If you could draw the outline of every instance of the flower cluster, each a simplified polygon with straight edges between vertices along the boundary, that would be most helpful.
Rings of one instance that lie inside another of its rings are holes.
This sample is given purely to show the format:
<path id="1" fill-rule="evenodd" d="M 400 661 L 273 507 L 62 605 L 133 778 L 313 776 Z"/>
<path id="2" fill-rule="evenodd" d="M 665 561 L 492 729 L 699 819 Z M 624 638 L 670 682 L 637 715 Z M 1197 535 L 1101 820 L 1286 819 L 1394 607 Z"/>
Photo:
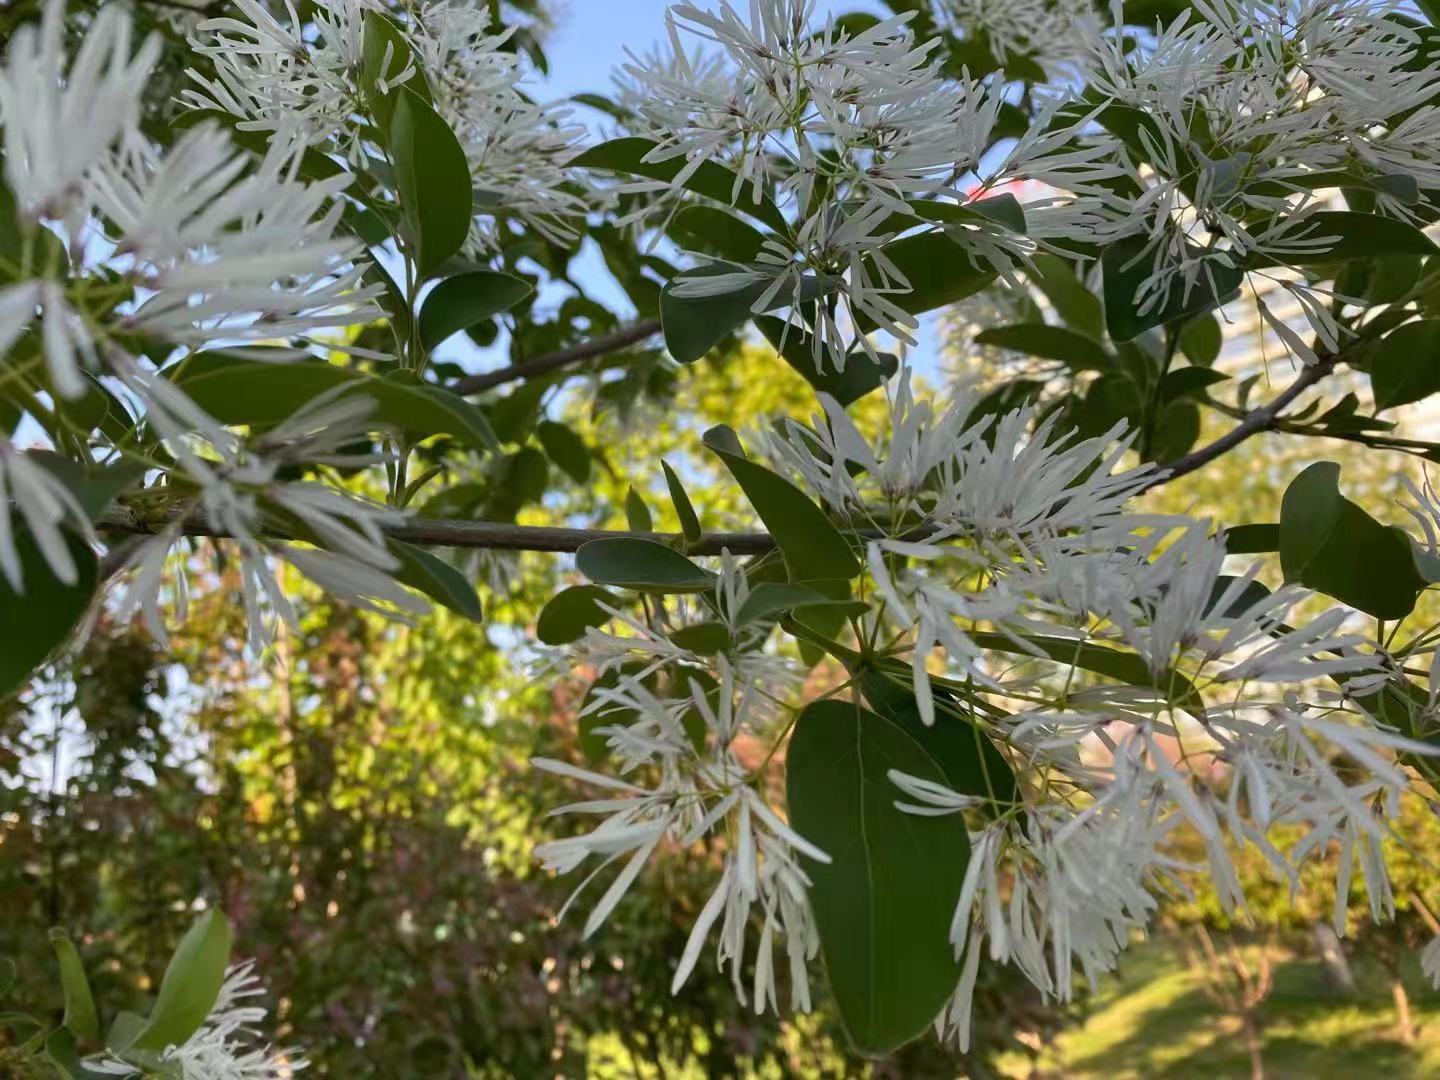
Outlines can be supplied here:
<path id="1" fill-rule="evenodd" d="M 1429 56 L 1421 35 L 1403 17 L 1404 5 L 1366 0 L 1305 0 L 1273 4 L 1259 0 L 1217 0 L 1201 4 L 1151 36 L 1130 37 L 1117 3 L 1114 29 L 1095 39 L 1091 92 L 1116 118 L 1110 129 L 1128 131 L 1121 153 L 1129 180 L 1108 199 L 1113 235 L 1143 237 L 1127 264 L 1145 269 L 1135 299 L 1140 312 L 1154 311 L 1199 289 L 1224 298 L 1241 272 L 1265 274 L 1300 302 L 1321 346 L 1334 352 L 1342 332 L 1333 312 L 1335 294 L 1305 279 L 1303 269 L 1342 239 L 1325 223 L 1326 193 L 1338 187 L 1363 190 L 1378 212 L 1411 221 L 1420 220 L 1438 175 L 1440 69 Z M 1313 363 L 1317 353 L 1261 303 L 1261 312 L 1301 359 Z"/>
<path id="2" fill-rule="evenodd" d="M 159 1054 L 158 1072 L 185 1080 L 287 1080 L 307 1068 L 307 1060 L 294 1049 L 282 1050 L 258 1043 L 256 1028 L 266 1019 L 267 1011 L 252 1001 L 265 992 L 251 962 L 229 968 L 216 1000 L 204 1022 L 185 1042 L 168 1047 Z M 117 1057 L 108 1055 L 85 1060 L 86 1068 L 99 1075 L 134 1078 L 147 1075 L 147 1071 Z"/>
<path id="3" fill-rule="evenodd" d="M 1353 870 L 1360 868 L 1376 920 L 1394 914 L 1382 847 L 1435 748 L 1389 729 L 1376 708 L 1397 664 L 1338 607 L 1304 619 L 1305 589 L 1260 585 L 1257 566 L 1231 573 L 1223 535 L 1204 521 L 1134 510 L 1132 500 L 1161 475 L 1154 468 L 1122 469 L 1123 430 L 1076 442 L 1026 410 L 971 421 L 966 400 L 943 408 L 917 394 L 904 368 L 893 385 L 883 432 L 866 432 L 833 400 L 810 426 L 787 420 L 767 440 L 773 461 L 829 509 L 836 524 L 868 537 L 851 646 L 834 645 L 854 676 L 861 657 L 910 658 L 915 713 L 926 726 L 967 724 L 999 750 L 1016 777 L 1013 795 L 955 790 L 935 779 L 891 771 L 896 806 L 910 815 L 963 815 L 971 836 L 949 939 L 962 975 L 936 1025 L 966 1047 L 979 963 L 1013 963 L 1044 995 L 1069 1001 L 1077 972 L 1093 982 L 1151 919 L 1163 898 L 1202 871 L 1237 918 L 1246 910 L 1235 854 L 1253 845 L 1284 880 L 1297 881 L 1301 866 L 1339 853 L 1337 926 L 1343 929 Z M 728 557 L 706 602 L 651 602 L 637 618 L 618 600 L 603 610 L 614 629 L 591 628 L 570 653 L 573 662 L 602 671 L 581 717 L 594 714 L 622 779 L 546 759 L 537 766 L 610 789 L 614 796 L 564 809 L 610 815 L 600 829 L 541 849 L 549 868 L 569 871 L 588 855 L 631 858 L 586 925 L 593 931 L 662 840 L 686 849 L 711 830 L 727 837 L 723 880 L 698 922 L 680 968 L 688 975 L 697 945 L 724 912 L 721 965 L 741 955 L 734 924 L 758 895 L 768 937 L 772 912 L 763 883 L 772 864 L 798 903 L 782 922 L 797 983 L 807 951 L 803 901 L 807 864 L 822 857 L 760 801 L 764 777 L 728 756 L 741 728 L 772 745 L 763 762 L 778 759 L 789 725 L 764 721 L 760 703 L 784 699 L 769 622 L 734 617 L 757 585 Z M 695 650 L 683 628 L 717 620 L 727 628 L 722 643 Z M 1415 513 L 1429 536 L 1437 535 L 1436 501 L 1417 488 Z M 803 625 L 785 624 L 802 641 L 825 640 Z M 752 813 L 772 831 L 768 837 L 742 818 Z M 1295 839 L 1283 850 L 1270 838 L 1278 830 Z M 687 727 L 686 716 L 704 716 L 704 729 Z"/>
<path id="4" fill-rule="evenodd" d="M 955 246 L 942 256 L 1006 275 L 1049 239 L 1090 235 L 1089 200 L 1117 170 L 1103 145 L 1075 145 L 1084 118 L 1059 119 L 1064 98 L 1053 98 L 1016 132 L 1004 129 L 1008 105 L 1003 84 L 944 77 L 934 43 L 918 41 L 899 15 L 853 33 L 831 21 L 815 24 L 815 0 L 753 5 L 747 21 L 726 2 L 715 14 L 684 3 L 669 14 L 670 51 L 626 64 L 620 100 L 631 110 L 630 129 L 655 143 L 645 161 L 680 164 L 673 181 L 632 183 L 621 190 L 683 192 L 687 181 L 709 162 L 732 169 L 734 212 L 753 212 L 774 190 L 789 216 L 786 228 L 759 240 L 753 258 L 705 263 L 671 283 L 676 298 L 745 294 L 754 313 L 787 307 L 791 324 L 812 330 L 817 367 L 842 367 L 853 346 L 875 354 L 864 331 L 877 326 L 908 342 L 917 323 L 906 298 L 914 286 L 900 265 L 896 240 L 922 235 L 948 237 Z M 1010 208 L 1009 190 L 1024 182 L 1067 194 Z M 723 60 L 687 53 L 683 36 L 717 48 Z M 1014 137 L 1004 152 L 990 152 L 1006 133 Z"/>
<path id="5" fill-rule="evenodd" d="M 582 130 L 564 125 L 564 112 L 535 104 L 520 87 L 525 71 L 514 53 L 505 48 L 515 29 L 490 33 L 490 12 L 482 5 L 440 0 L 415 7 L 407 17 L 408 42 L 397 34 L 385 57 L 366 57 L 364 47 L 366 21 L 391 19 L 388 8 L 373 0 L 324 0 L 314 6 L 318 35 L 312 41 L 292 7 L 286 26 L 253 0 L 238 0 L 244 19 L 224 17 L 200 22 L 194 46 L 214 64 L 214 75 L 191 71 L 194 85 L 184 93 L 189 105 L 238 117 L 239 128 L 281 134 L 298 127 L 307 145 L 342 152 L 360 169 L 374 168 L 377 149 L 354 120 L 377 87 L 367 85 L 367 66 L 378 64 L 378 90 L 407 87 L 431 96 L 458 138 L 478 186 L 488 200 L 483 209 L 491 220 L 473 223 L 472 245 L 481 254 L 498 244 L 492 218 L 501 211 L 514 214 L 548 238 L 573 239 L 572 220 L 585 212 L 586 202 L 567 188 L 564 167 Z"/>

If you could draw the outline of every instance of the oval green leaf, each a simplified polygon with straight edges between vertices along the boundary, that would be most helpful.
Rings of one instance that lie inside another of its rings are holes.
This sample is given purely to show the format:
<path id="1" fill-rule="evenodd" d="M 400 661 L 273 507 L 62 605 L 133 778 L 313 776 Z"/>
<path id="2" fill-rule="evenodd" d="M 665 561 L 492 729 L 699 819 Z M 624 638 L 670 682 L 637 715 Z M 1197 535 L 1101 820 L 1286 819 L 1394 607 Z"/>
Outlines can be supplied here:
<path id="1" fill-rule="evenodd" d="M 888 718 L 851 703 L 828 700 L 812 703 L 799 715 L 787 753 L 787 799 L 792 827 L 831 857 L 831 863 L 803 860 L 813 883 L 810 896 L 830 984 L 844 1027 L 857 1048 L 866 1054 L 884 1055 L 925 1031 L 954 991 L 961 973 L 947 936 L 970 853 L 965 823 L 960 816 L 920 817 L 896 809 L 901 793 L 886 776 L 893 769 L 943 785 L 948 780 L 932 749 Z"/>
<path id="2" fill-rule="evenodd" d="M 576 555 L 576 566 L 593 582 L 658 593 L 700 592 L 714 587 L 714 576 L 677 551 L 659 542 L 641 538 L 616 537 L 592 540 L 580 546 Z"/>

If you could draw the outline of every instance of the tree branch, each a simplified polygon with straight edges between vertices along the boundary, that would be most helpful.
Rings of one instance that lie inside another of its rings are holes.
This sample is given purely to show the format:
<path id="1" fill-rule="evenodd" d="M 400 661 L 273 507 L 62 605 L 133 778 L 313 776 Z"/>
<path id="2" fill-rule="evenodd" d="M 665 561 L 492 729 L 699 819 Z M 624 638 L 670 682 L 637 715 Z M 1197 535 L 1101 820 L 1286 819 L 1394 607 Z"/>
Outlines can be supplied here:
<path id="1" fill-rule="evenodd" d="M 652 336 L 662 330 L 659 319 L 647 319 L 624 326 L 610 333 L 576 345 L 545 354 L 493 371 L 467 376 L 449 384 L 449 389 L 459 394 L 468 395 L 519 380 L 550 372 L 578 362 L 618 351 Z"/>
<path id="2" fill-rule="evenodd" d="M 1254 435 L 1274 427 L 1282 412 L 1306 390 L 1333 372 L 1338 358 L 1327 356 L 1304 368 L 1294 382 L 1266 405 L 1248 412 L 1237 426 L 1211 443 L 1166 465 L 1143 490 L 1147 490 L 1199 469 L 1228 452 Z"/>
<path id="3" fill-rule="evenodd" d="M 386 537 L 418 545 L 476 549 L 573 552 L 590 540 L 616 538 L 644 539 L 668 544 L 678 539 L 674 534 L 516 525 L 496 522 L 429 519 L 411 519 L 402 524 L 382 528 Z M 684 550 L 693 555 L 718 555 L 725 549 L 736 555 L 765 554 L 777 546 L 769 534 L 761 532 L 708 533 Z M 173 523 L 174 517 L 155 519 L 141 517 L 119 506 L 107 512 L 96 525 L 102 531 L 129 536 L 157 534 Z M 180 530 L 188 536 L 227 538 L 229 534 L 193 510 L 184 520 Z M 282 540 L 287 537 L 266 533 Z"/>

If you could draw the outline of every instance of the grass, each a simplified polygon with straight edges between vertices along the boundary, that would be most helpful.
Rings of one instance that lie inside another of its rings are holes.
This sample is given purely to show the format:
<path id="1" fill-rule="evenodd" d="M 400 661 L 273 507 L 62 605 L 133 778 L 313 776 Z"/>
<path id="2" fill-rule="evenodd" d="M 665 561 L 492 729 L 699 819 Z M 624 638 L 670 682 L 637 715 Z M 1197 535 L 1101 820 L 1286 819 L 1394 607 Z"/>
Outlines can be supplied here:
<path id="1" fill-rule="evenodd" d="M 1217 1009 L 1166 942 L 1154 942 L 1133 949 L 1121 971 L 1100 988 L 1087 1021 L 1065 1033 L 1043 1061 L 1041 1075 L 1080 1080 L 1191 1080 L 1195 1078 L 1250 1078 L 1249 1057 L 1238 1021 Z M 1264 1040 L 1264 1058 L 1267 1080 L 1319 1080 L 1356 1077 L 1421 1078 L 1440 1076 L 1440 997 L 1426 985 L 1416 967 L 1407 968 L 1404 978 L 1419 1039 L 1410 1048 L 1399 1042 L 1390 985 L 1379 967 L 1362 957 L 1351 961 L 1359 989 L 1352 998 L 1337 996 L 1327 988 L 1318 962 L 1308 957 L 1280 953 L 1275 963 L 1273 992 L 1259 1010 Z M 1029 1063 L 1016 1057 L 1004 1063 L 1005 1075 L 1018 1078 L 1031 1075 Z"/>

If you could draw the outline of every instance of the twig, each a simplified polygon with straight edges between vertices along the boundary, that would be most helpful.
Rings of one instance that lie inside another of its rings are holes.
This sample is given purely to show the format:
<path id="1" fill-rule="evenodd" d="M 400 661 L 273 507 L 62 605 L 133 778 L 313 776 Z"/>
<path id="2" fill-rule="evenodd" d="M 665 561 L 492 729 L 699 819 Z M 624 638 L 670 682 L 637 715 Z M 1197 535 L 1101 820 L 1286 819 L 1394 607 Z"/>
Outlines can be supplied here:
<path id="1" fill-rule="evenodd" d="M 1303 369 L 1294 382 L 1266 405 L 1247 412 L 1237 426 L 1211 443 L 1166 465 L 1142 490 L 1147 490 L 1199 469 L 1228 452 L 1257 433 L 1273 428 L 1283 411 L 1305 391 L 1335 370 L 1336 358 L 1326 357 Z"/>
<path id="2" fill-rule="evenodd" d="M 677 539 L 676 535 L 663 533 L 529 526 L 480 521 L 412 519 L 402 524 L 383 528 L 386 537 L 418 545 L 478 549 L 573 552 L 590 540 L 614 538 L 644 539 L 669 544 Z M 684 546 L 688 554 L 717 556 L 725 549 L 736 555 L 764 554 L 777 546 L 769 534 L 761 532 L 704 534 L 696 543 Z M 173 517 L 145 518 L 119 507 L 110 511 L 96 525 L 104 532 L 137 535 L 153 534 L 174 523 Z M 229 534 L 192 510 L 180 528 L 185 535 L 224 538 Z"/>
<path id="3" fill-rule="evenodd" d="M 493 371 L 467 376 L 449 384 L 449 389 L 463 395 L 473 394 L 511 382 L 544 374 L 572 364 L 620 350 L 652 336 L 662 330 L 659 319 L 649 319 L 624 326 L 606 335 Z"/>

